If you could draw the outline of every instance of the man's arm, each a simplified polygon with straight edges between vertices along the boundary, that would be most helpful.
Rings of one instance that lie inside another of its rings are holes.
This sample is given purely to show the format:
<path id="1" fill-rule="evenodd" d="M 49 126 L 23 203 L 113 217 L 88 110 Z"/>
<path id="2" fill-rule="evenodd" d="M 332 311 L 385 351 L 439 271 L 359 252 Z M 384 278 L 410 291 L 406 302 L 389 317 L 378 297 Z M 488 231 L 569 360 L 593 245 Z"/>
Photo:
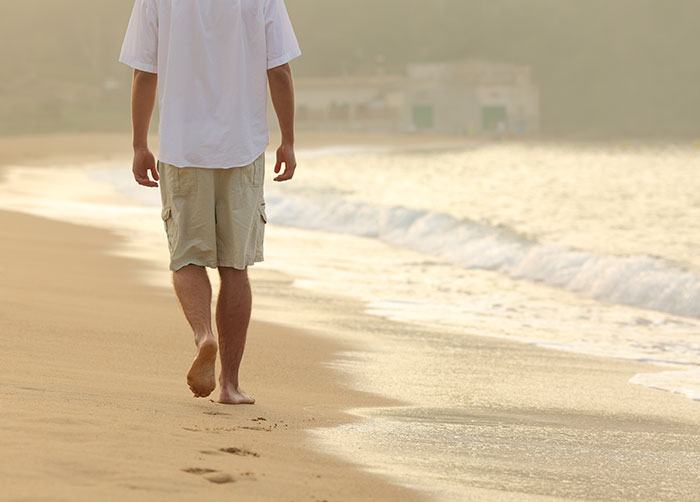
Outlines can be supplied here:
<path id="1" fill-rule="evenodd" d="M 140 70 L 135 70 L 132 85 L 132 117 L 134 157 L 133 162 L 133 172 L 135 180 L 141 185 L 149 187 L 157 187 L 159 178 L 154 157 L 148 146 L 148 133 L 155 102 L 157 90 L 157 74 L 145 72 Z M 147 175 L 150 171 L 152 179 Z"/>
<path id="2" fill-rule="evenodd" d="M 279 173 L 284 162 L 285 168 L 283 173 L 274 178 L 274 181 L 287 181 L 293 177 L 296 166 L 294 147 L 294 95 L 292 75 L 289 63 L 268 70 L 268 77 L 272 101 L 278 118 L 281 132 L 281 145 L 277 151 L 277 157 L 274 172 Z"/>

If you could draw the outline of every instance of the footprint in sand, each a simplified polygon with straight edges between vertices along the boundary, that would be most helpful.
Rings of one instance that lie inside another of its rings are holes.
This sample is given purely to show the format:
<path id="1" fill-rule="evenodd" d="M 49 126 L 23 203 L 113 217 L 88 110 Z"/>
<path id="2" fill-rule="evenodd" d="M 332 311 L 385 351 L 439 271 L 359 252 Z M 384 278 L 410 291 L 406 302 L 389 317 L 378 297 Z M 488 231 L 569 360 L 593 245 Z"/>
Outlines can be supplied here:
<path id="1" fill-rule="evenodd" d="M 235 447 L 229 447 L 227 448 L 220 448 L 219 451 L 226 453 L 233 454 L 241 456 L 248 456 L 259 457 L 258 453 L 246 449 Z"/>
<path id="2" fill-rule="evenodd" d="M 217 472 L 217 471 L 213 469 L 191 467 L 193 468 L 186 468 L 181 471 L 186 472 L 191 474 L 200 475 L 213 473 Z"/>
<path id="3" fill-rule="evenodd" d="M 268 426 L 269 427 L 257 426 L 240 426 L 239 429 L 251 430 L 256 431 L 261 431 L 270 432 L 272 431 L 272 427 Z"/>
<path id="4" fill-rule="evenodd" d="M 197 475 L 201 475 L 208 481 L 215 484 L 223 484 L 235 482 L 235 479 L 230 475 L 226 473 L 220 472 L 213 469 L 192 467 L 193 468 L 186 468 L 181 470 L 191 474 Z"/>
<path id="5" fill-rule="evenodd" d="M 230 475 L 225 473 L 217 473 L 205 477 L 206 480 L 212 483 L 219 484 L 223 484 L 235 482 L 234 478 Z"/>

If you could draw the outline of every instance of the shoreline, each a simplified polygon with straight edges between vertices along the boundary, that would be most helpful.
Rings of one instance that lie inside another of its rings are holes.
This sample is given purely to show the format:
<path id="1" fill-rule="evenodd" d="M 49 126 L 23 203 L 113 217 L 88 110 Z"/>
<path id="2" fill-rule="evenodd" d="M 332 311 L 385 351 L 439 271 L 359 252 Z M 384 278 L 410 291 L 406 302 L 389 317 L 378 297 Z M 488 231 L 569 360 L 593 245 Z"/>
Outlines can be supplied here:
<path id="1" fill-rule="evenodd" d="M 36 162 L 50 159 L 53 163 L 62 164 L 79 161 L 124 159 L 131 161 L 131 137 L 128 132 L 121 133 L 68 133 L 22 134 L 6 136 L 0 136 L 0 168 L 10 164 L 16 164 L 29 166 Z M 463 148 L 495 143 L 492 139 L 443 134 L 379 133 L 343 131 L 303 131 L 298 132 L 296 145 L 297 149 L 312 149 L 326 147 L 370 146 L 389 147 Z M 612 142 L 623 148 L 643 148 L 662 145 L 681 146 L 700 150 L 700 140 L 689 138 L 681 141 L 661 140 L 651 143 L 643 139 L 630 139 L 622 141 L 606 141 L 598 139 L 534 138 L 530 139 L 514 138 L 501 141 L 507 143 L 549 145 L 560 147 L 564 145 L 574 145 L 578 147 L 607 145 Z M 279 139 L 278 133 L 271 129 L 268 150 L 274 149 Z M 155 134 L 148 138 L 153 152 L 157 152 L 158 139 Z"/>
<path id="2" fill-rule="evenodd" d="M 14 164 L 24 166 L 30 166 L 38 162 L 49 160 L 55 164 L 101 160 L 120 160 L 131 161 L 131 136 L 127 133 L 57 133 L 53 134 L 5 136 L 0 136 L 0 169 L 5 166 Z M 367 145 L 376 146 L 397 146 L 416 145 L 456 147 L 477 144 L 474 140 L 460 136 L 438 135 L 382 134 L 343 132 L 307 132 L 301 131 L 295 147 L 300 150 L 327 147 Z M 268 150 L 273 149 L 279 140 L 278 135 L 271 131 Z M 149 143 L 153 152 L 157 153 L 158 141 L 157 136 L 149 136 Z"/>
<path id="3" fill-rule="evenodd" d="M 225 406 L 206 399 L 193 399 L 185 384 L 185 373 L 195 348 L 172 294 L 140 282 L 138 275 L 147 267 L 131 259 L 107 255 L 118 239 L 107 231 L 48 220 L 0 210 L 0 218 L 10 245 L 3 248 L 3 262 L 14 266 L 4 268 L 0 297 L 7 310 L 2 319 L 3 333 L 22 332 L 18 344 L 3 336 L 2 392 L 8 405 L 0 414 L 6 452 L 1 470 L 6 496 L 31 498 L 53 493 L 76 501 L 126 497 L 130 500 L 152 500 L 152 495 L 169 493 L 175 500 L 190 500 L 192 496 L 234 494 L 250 500 L 278 500 L 282 498 L 363 499 L 422 501 L 427 498 L 309 445 L 307 428 L 337 426 L 357 420 L 343 411 L 354 406 L 384 406 L 394 404 L 390 399 L 350 389 L 344 376 L 324 366 L 340 351 L 350 348 L 345 342 L 333 341 L 297 329 L 252 319 L 242 376 L 258 402 L 252 406 Z M 53 251 L 51 260 L 41 260 L 47 247 Z"/>
<path id="4" fill-rule="evenodd" d="M 469 362 L 471 372 L 463 387 L 469 398 L 469 407 L 459 411 L 451 420 L 457 418 L 473 428 L 469 441 L 480 447 L 475 452 L 467 451 L 471 467 L 469 475 L 474 477 L 465 500 L 539 500 L 556 491 L 557 486 L 565 486 L 567 476 L 596 475 L 597 463 L 602 459 L 614 462 L 619 456 L 631 455 L 638 451 L 659 462 L 651 464 L 652 474 L 648 483 L 639 479 L 636 484 L 648 495 L 654 483 L 666 483 L 660 466 L 667 464 L 678 472 L 692 457 L 693 450 L 700 452 L 700 420 L 697 416 L 697 404 L 683 397 L 630 384 L 628 378 L 637 373 L 661 371 L 660 367 L 647 364 L 584 355 L 533 346 L 521 342 L 484 337 L 477 334 L 465 335 L 465 357 Z M 346 341 L 332 340 L 326 335 L 311 330 L 271 324 L 255 319 L 256 311 L 255 305 L 248 356 L 259 352 L 260 368 L 244 362 L 243 375 L 246 380 L 251 376 L 249 384 L 243 386 L 259 399 L 266 396 L 269 402 L 281 403 L 274 411 L 275 405 L 265 409 L 269 416 L 255 414 L 258 404 L 250 408 L 255 416 L 235 417 L 217 414 L 219 410 L 193 408 L 181 409 L 177 406 L 187 394 L 185 386 L 175 385 L 182 379 L 190 357 L 188 332 L 172 296 L 166 290 L 144 286 L 140 278 L 148 269 L 144 262 L 114 257 L 134 269 L 132 274 L 124 272 L 126 265 L 120 265 L 122 273 L 108 280 L 122 281 L 120 285 L 110 289 L 110 299 L 117 295 L 119 305 L 134 304 L 134 299 L 122 297 L 125 291 L 138 291 L 145 302 L 137 306 L 150 314 L 153 302 L 155 313 L 162 312 L 170 327 L 157 335 L 160 348 L 165 342 L 172 344 L 165 353 L 168 363 L 167 372 L 171 378 L 166 383 L 161 376 L 157 382 L 167 384 L 168 391 L 156 406 L 142 400 L 136 400 L 137 404 L 152 413 L 151 418 L 165 409 L 169 411 L 176 409 L 178 424 L 188 435 L 218 438 L 229 433 L 241 443 L 229 447 L 251 449 L 261 455 L 246 460 L 274 457 L 274 462 L 267 464 L 268 474 L 264 477 L 256 474 L 256 480 L 269 482 L 269 490 L 282 490 L 287 494 L 289 480 L 285 471 L 287 463 L 293 462 L 296 473 L 308 480 L 309 469 L 329 461 L 316 458 L 333 458 L 338 470 L 324 474 L 312 483 L 313 489 L 328 490 L 328 483 L 337 483 L 336 475 L 347 482 L 339 493 L 323 491 L 325 496 L 342 499 L 364 499 L 394 500 L 395 494 L 380 490 L 406 490 L 399 495 L 402 500 L 425 500 L 423 493 L 409 491 L 388 483 L 387 478 L 398 482 L 406 482 L 384 472 L 382 478 L 375 474 L 369 474 L 359 465 L 366 462 L 371 449 L 371 444 L 362 445 L 361 438 L 353 438 L 353 432 L 361 422 L 369 428 L 373 424 L 366 420 L 383 423 L 389 428 L 398 426 L 406 420 L 401 413 L 418 407 L 420 399 L 415 403 L 402 403 L 376 395 L 350 390 L 359 386 L 368 389 L 372 387 L 353 378 L 349 373 L 330 368 L 346 350 L 358 350 L 358 345 Z M 16 253 L 29 261 L 19 270 L 29 270 L 40 278 L 46 277 L 31 269 L 32 255 L 40 256 L 41 249 L 36 248 L 42 239 L 59 239 L 56 245 L 63 254 L 75 248 L 75 243 L 65 238 L 66 232 L 79 233 L 92 233 L 93 229 L 2 211 L 0 215 L 4 227 L 9 226 L 16 232 L 26 232 L 14 240 L 10 234 L 9 242 L 16 244 Z M 94 272 L 95 277 L 89 277 L 74 287 L 65 274 L 52 285 L 64 295 L 53 295 L 50 305 L 59 300 L 65 308 L 74 309 L 76 299 L 87 302 L 85 308 L 89 305 L 101 305 L 107 309 L 113 309 L 114 305 L 101 299 L 74 294 L 84 287 L 96 288 L 95 283 L 103 283 L 102 272 Z M 205 484 L 207 476 L 220 480 L 227 474 L 237 480 L 248 480 L 245 469 L 249 464 L 227 464 L 211 467 L 206 463 L 210 457 L 220 461 L 221 451 L 207 447 L 196 452 L 201 463 L 184 469 L 212 469 L 217 472 L 196 474 L 187 472 Z M 100 266 L 104 252 L 113 250 L 118 241 L 124 241 L 105 230 L 94 230 L 95 234 L 81 238 L 80 243 L 85 244 L 90 253 L 79 253 L 81 259 L 91 265 Z M 381 320 L 366 315 L 361 302 L 345 299 L 329 300 L 337 307 L 342 300 L 342 309 L 375 324 L 389 323 L 399 331 L 409 331 L 409 325 Z M 16 311 L 32 312 L 28 307 L 34 292 L 27 278 L 16 271 L 13 283 L 25 300 L 18 303 L 8 318 L 19 315 Z M 634 493 L 636 476 L 644 474 L 631 469 L 624 472 L 606 472 L 606 481 L 614 482 L 609 476 L 620 475 L 616 482 Z M 284 279 L 269 277 L 271 271 L 257 270 L 253 266 L 251 276 L 255 288 L 256 276 L 260 273 L 266 288 L 292 288 Z M 68 319 L 63 312 L 58 318 L 67 332 L 81 326 L 87 329 L 104 329 L 96 323 L 75 322 L 75 318 Z M 309 436 L 320 427 L 328 434 L 324 449 L 310 443 Z M 287 436 L 288 442 L 277 437 L 271 446 L 262 432 L 281 433 L 283 428 L 289 431 L 290 424 L 294 426 L 293 433 Z M 54 431 L 63 434 L 71 433 L 71 427 L 61 423 L 66 417 L 65 413 L 57 416 L 52 415 Z M 94 374 L 98 384 L 103 384 L 108 376 L 121 376 L 125 373 L 110 366 L 107 371 L 98 371 Z M 151 479 L 144 485 L 134 489 L 146 490 L 146 485 L 165 491 L 167 483 L 165 475 L 160 480 Z M 532 451 L 542 456 L 538 461 L 525 462 L 517 456 L 520 451 Z M 343 489 L 356 490 L 355 482 L 380 487 L 378 491 L 348 492 Z M 298 454 L 290 459 L 273 448 L 282 443 L 286 449 L 298 449 Z M 72 377 L 78 364 L 75 354 L 64 353 L 66 360 L 74 363 L 64 378 Z M 527 474 L 527 478 L 542 479 L 542 484 L 525 484 L 515 475 L 515 471 Z M 191 490 L 194 485 L 183 486 L 172 469 L 167 475 L 174 476 L 173 490 Z M 690 493 L 686 487 L 700 488 L 691 478 L 678 487 L 674 493 Z M 20 382 L 12 398 L 34 387 L 30 382 Z M 151 435 L 165 433 L 181 442 L 180 430 L 151 431 Z M 79 348 L 90 347 L 96 342 L 109 344 L 106 337 L 100 340 L 82 339 Z M 124 403 L 131 400 L 120 390 L 104 385 Z M 283 311 L 266 305 L 261 320 Z M 94 417 L 71 414 L 68 420 L 87 423 Z M 125 347 L 116 343 L 108 345 L 127 357 L 131 356 Z M 299 411 L 295 422 L 285 419 L 289 408 Z M 292 395 L 300 389 L 306 400 L 302 403 L 296 402 Z M 664 449 L 685 455 L 681 461 L 672 459 Z M 309 370 L 312 374 L 311 383 L 296 380 Z M 130 363 L 152 363 L 160 354 L 150 354 L 149 358 Z M 567 455 L 578 450 L 587 453 L 571 461 Z M 149 336 L 138 338 L 132 333 L 126 333 L 136 345 Z M 355 457 L 347 454 L 352 451 L 350 444 L 363 452 Z M 120 325 L 117 330 L 109 329 L 103 332 L 110 335 L 129 327 Z M 260 382 L 263 394 L 251 386 L 251 382 Z M 35 323 L 45 325 L 47 317 L 39 316 Z M 302 308 L 318 307 L 317 303 L 302 303 Z M 22 347 L 23 358 L 32 351 L 30 347 Z M 267 493 L 268 499 L 273 500 L 280 491 Z M 268 375 L 267 367 L 272 367 L 277 375 Z M 57 345 L 47 338 L 47 349 Z M 98 351 L 95 355 L 101 362 L 106 360 Z M 431 417 L 435 424 L 440 424 L 440 417 Z M 638 458 L 630 457 L 632 468 Z M 137 319 L 130 319 L 127 325 L 134 325 Z M 199 420 L 194 420 L 193 414 L 200 412 Z M 344 448 L 339 448 L 337 441 L 344 441 Z M 115 314 L 106 310 L 108 317 L 114 318 Z M 604 499 L 605 491 L 595 492 Z M 248 437 L 251 431 L 256 431 L 256 437 Z M 103 324 L 104 320 L 97 316 L 93 318 Z M 182 425 L 190 419 L 197 423 Z M 658 497 L 658 500 L 672 500 L 667 497 Z M 5 298 L 13 298 L 13 294 L 4 294 Z M 11 258 L 9 262 L 16 263 L 18 258 Z M 11 422 L 10 427 L 17 427 L 17 422 Z M 51 316 L 59 313 L 49 309 Z M 316 383 L 322 383 L 320 390 L 316 388 Z M 256 494 L 260 491 L 259 487 L 251 492 Z M 310 492 L 299 491 L 307 497 Z M 121 323 L 121 319 L 114 319 L 114 323 Z M 543 437 L 552 439 L 542 443 Z M 592 451 L 598 452 L 599 456 L 591 455 Z M 244 484 L 233 484 L 237 489 Z M 258 416 L 264 416 L 264 421 L 258 420 Z M 337 460 L 338 455 L 347 460 Z M 511 456 L 499 457 L 510 452 Z M 30 256 L 23 256 L 29 250 Z M 157 383 L 153 379 L 149 385 Z"/>
<path id="5" fill-rule="evenodd" d="M 227 486 L 248 500 L 279 500 L 281 496 L 349 500 L 433 500 L 426 494 L 396 485 L 403 480 L 377 469 L 370 474 L 361 466 L 367 459 L 348 457 L 348 451 L 333 450 L 339 437 L 351 442 L 354 425 L 375 417 L 391 428 L 405 420 L 400 415 L 413 405 L 357 390 L 349 374 L 328 366 L 345 350 L 357 350 L 357 345 L 253 318 L 242 376 L 258 401 L 255 406 L 228 406 L 190 397 L 183 378 L 193 350 L 188 330 L 172 295 L 164 289 L 146 285 L 137 277 L 148 269 L 143 262 L 107 254 L 120 239 L 107 231 L 0 210 L 0 220 L 11 244 L 3 249 L 4 267 L 0 299 L 7 310 L 1 321 L 4 333 L 23 332 L 19 342 L 2 337 L 2 394 L 12 405 L 0 412 L 0 423 L 7 454 L 0 470 L 8 496 L 36 498 L 50 491 L 62 499 L 85 500 L 123 495 L 132 500 L 150 500 L 159 493 L 179 501 L 217 494 Z M 474 473 L 491 473 L 485 477 L 477 475 L 464 500 L 544 500 L 555 478 L 574 474 L 594 474 L 599 459 L 591 453 L 602 447 L 619 456 L 635 440 L 630 452 L 663 457 L 665 453 L 700 451 L 700 428 L 697 404 L 683 397 L 627 383 L 631 375 L 655 366 L 546 349 L 510 341 L 467 335 L 472 378 L 464 384 L 472 404 L 462 418 L 474 426 Z M 539 479 L 542 433 L 566 458 L 580 447 L 587 454 L 575 456 L 539 484 L 520 486 L 512 471 L 512 453 L 524 448 L 538 454 L 520 468 Z M 321 446 L 309 437 L 329 432 Z M 360 312 L 360 302 L 348 301 L 345 308 Z M 52 261 L 41 261 L 47 247 L 52 248 Z M 628 475 L 649 477 L 651 473 L 630 471 Z M 648 482 L 663 482 L 657 471 Z M 494 450 L 482 458 L 484 446 Z M 695 488 L 698 480 L 685 480 Z M 661 496 L 656 500 L 682 500 Z"/>
<path id="6" fill-rule="evenodd" d="M 248 500 L 278 501 L 283 497 L 340 500 L 429 500 L 425 494 L 395 484 L 310 443 L 309 427 L 332 427 L 360 420 L 344 411 L 354 407 L 398 405 L 389 398 L 350 389 L 347 376 L 326 367 L 339 351 L 353 349 L 353 344 L 255 318 L 255 306 L 241 375 L 257 404 L 247 407 L 228 407 L 206 399 L 193 400 L 184 378 L 194 351 L 188 328 L 171 291 L 146 283 L 143 276 L 152 272 L 142 260 L 112 254 L 115 248 L 124 247 L 125 238 L 104 229 L 0 209 L 0 219 L 12 249 L 2 248 L 3 262 L 14 265 L 4 268 L 0 296 L 9 313 L 0 317 L 4 333 L 23 330 L 23 346 L 11 348 L 3 338 L 2 374 L 4 398 L 15 405 L 10 412 L 0 413 L 0 430 L 14 431 L 15 439 L 8 445 L 0 473 L 7 496 L 40 497 L 53 492 L 73 501 L 128 496 L 129 500 L 151 500 L 152 495 L 169 493 L 176 500 L 191 500 L 194 495 L 217 496 L 226 485 Z M 6 166 L 67 165 L 99 161 L 130 160 L 129 134 L 51 134 L 0 138 L 0 183 Z M 160 451 L 173 437 L 180 447 L 166 446 L 168 470 L 159 465 L 154 472 L 139 472 L 144 466 L 157 467 L 143 457 L 142 451 Z M 319 134 L 300 144 L 300 148 L 323 146 L 328 136 L 341 143 L 340 136 Z M 80 443 L 90 443 L 85 453 L 65 445 L 64 439 L 70 436 Z M 46 393 L 63 396 L 67 404 L 52 401 L 48 410 L 41 405 Z M 110 379 L 127 378 L 137 397 L 131 396 Z M 366 135 L 349 135 L 343 144 L 382 140 Z M 219 448 L 246 448 L 260 456 L 228 454 Z M 105 348 L 119 352 L 123 368 L 103 353 Z M 62 347 L 56 336 L 70 336 L 76 330 L 82 334 Z M 51 375 L 41 368 L 42 358 L 51 360 Z M 35 314 L 30 306 L 39 303 L 51 306 Z M 149 353 L 136 355 L 130 347 L 140 346 Z M 90 436 L 107 432 L 103 440 L 89 441 Z M 52 251 L 48 261 L 37 243 Z M 70 387 L 76 377 L 81 383 L 75 393 Z M 151 369 L 164 357 L 162 371 Z M 149 392 L 159 397 L 157 405 L 150 402 Z M 152 419 L 165 412 L 171 414 L 162 421 Z M 92 482 L 82 480 L 85 473 L 93 473 Z M 149 338 L 156 334 L 155 345 L 147 348 Z M 146 383 L 139 381 L 138 375 L 146 370 Z M 219 441 L 222 445 L 204 447 L 206 442 Z M 121 452 L 115 457 L 96 450 Z M 128 459 L 133 456 L 141 460 L 131 465 Z M 85 359 L 90 361 L 86 368 L 79 368 Z M 137 306 L 132 294 L 144 302 Z M 88 430 L 84 433 L 78 430 L 83 423 Z M 61 390 L 49 390 L 57 382 Z"/>

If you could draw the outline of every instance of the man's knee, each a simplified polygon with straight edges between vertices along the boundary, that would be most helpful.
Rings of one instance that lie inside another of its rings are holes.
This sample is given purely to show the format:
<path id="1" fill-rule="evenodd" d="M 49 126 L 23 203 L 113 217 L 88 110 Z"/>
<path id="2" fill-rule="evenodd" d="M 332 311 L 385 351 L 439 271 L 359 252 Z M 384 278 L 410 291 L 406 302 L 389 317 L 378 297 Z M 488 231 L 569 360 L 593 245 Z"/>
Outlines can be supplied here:
<path id="1" fill-rule="evenodd" d="M 192 264 L 188 264 L 177 269 L 173 271 L 173 276 L 187 276 L 195 274 L 201 275 L 201 273 L 205 271 L 205 267 L 197 265 Z"/>
<path id="2" fill-rule="evenodd" d="M 218 268 L 219 274 L 222 280 L 239 280 L 247 277 L 247 267 L 240 269 L 235 268 L 231 267 L 227 267 L 219 266 Z"/>

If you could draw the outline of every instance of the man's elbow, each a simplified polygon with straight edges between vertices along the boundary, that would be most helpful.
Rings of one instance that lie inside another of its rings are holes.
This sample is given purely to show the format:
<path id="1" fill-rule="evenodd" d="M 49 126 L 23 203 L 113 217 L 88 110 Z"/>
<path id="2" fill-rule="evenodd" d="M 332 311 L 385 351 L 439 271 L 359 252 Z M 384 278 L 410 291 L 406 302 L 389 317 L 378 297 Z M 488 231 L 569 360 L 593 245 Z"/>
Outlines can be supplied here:
<path id="1" fill-rule="evenodd" d="M 286 81 L 291 80 L 291 68 L 288 62 L 284 64 L 267 70 L 269 80 Z"/>
<path id="2" fill-rule="evenodd" d="M 146 85 L 150 83 L 151 84 L 157 82 L 157 74 L 148 72 L 141 70 L 135 69 L 134 72 L 133 79 L 135 83 L 142 83 Z"/>

